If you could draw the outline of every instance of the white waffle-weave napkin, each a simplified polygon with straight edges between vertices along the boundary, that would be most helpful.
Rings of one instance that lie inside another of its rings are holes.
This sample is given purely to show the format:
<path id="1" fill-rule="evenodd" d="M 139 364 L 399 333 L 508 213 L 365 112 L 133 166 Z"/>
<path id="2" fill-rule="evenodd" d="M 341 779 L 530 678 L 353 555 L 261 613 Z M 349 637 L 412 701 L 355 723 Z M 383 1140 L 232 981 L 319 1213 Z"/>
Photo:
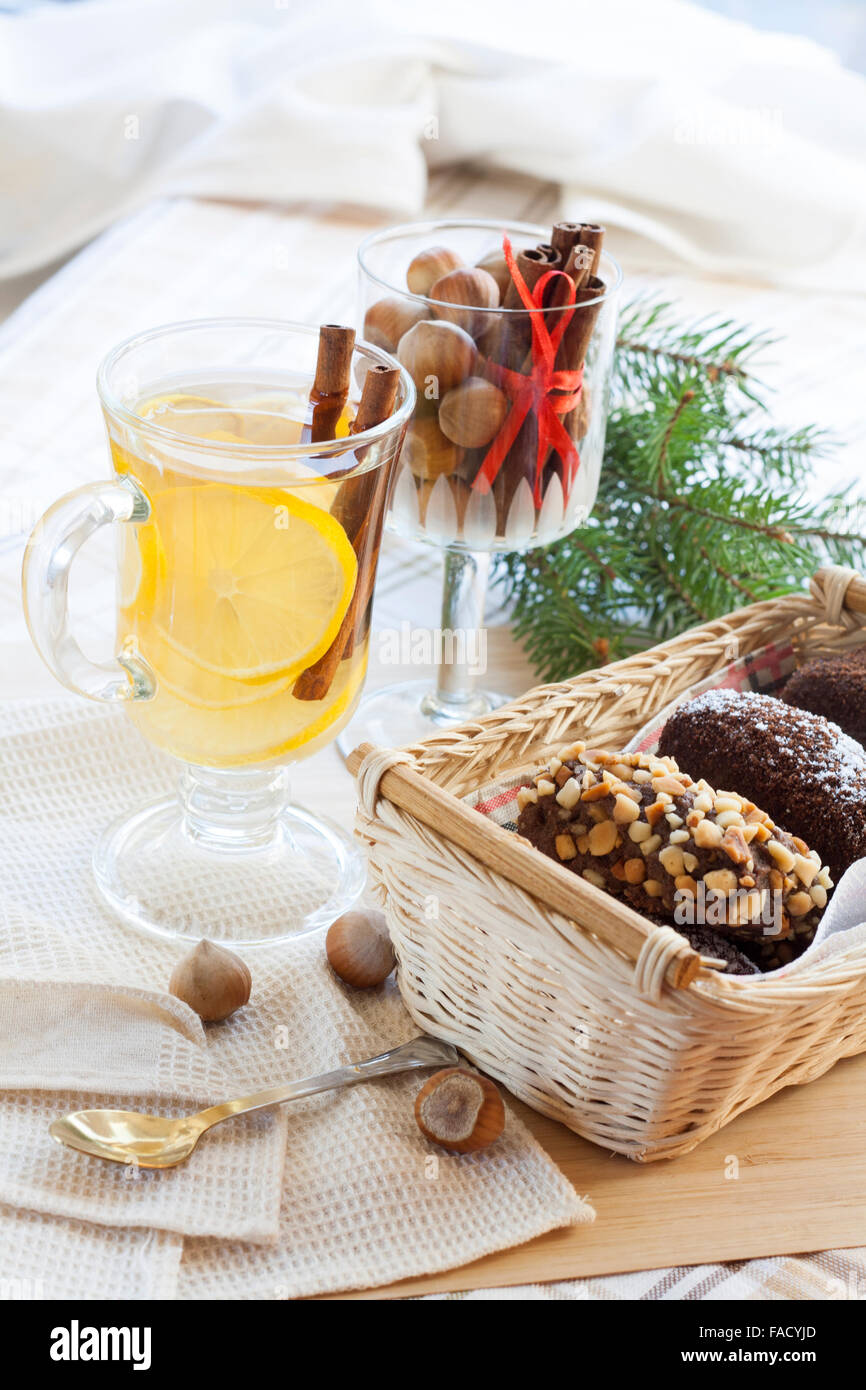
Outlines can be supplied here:
<path id="1" fill-rule="evenodd" d="M 69 1218 L 85 1218 L 89 1257 L 78 1297 L 93 1297 L 106 1287 L 99 1235 L 110 1260 L 121 1228 L 148 1226 L 187 1233 L 173 1294 L 184 1298 L 278 1298 L 373 1285 L 462 1264 L 560 1226 L 592 1220 L 593 1213 L 513 1114 L 502 1140 L 486 1154 L 458 1157 L 434 1151 L 414 1125 L 411 1102 L 422 1078 L 398 1077 L 232 1121 L 206 1137 L 187 1164 L 169 1172 L 139 1174 L 60 1149 L 46 1135 L 50 1115 L 83 1105 L 116 1104 L 180 1114 L 195 1098 L 202 1103 L 333 1068 L 408 1040 L 416 1031 L 393 984 L 363 993 L 338 984 L 327 965 L 320 936 L 250 955 L 254 991 L 249 1005 L 225 1023 L 204 1028 L 189 1010 L 164 992 L 177 950 L 117 924 L 97 899 L 89 868 L 94 840 L 106 824 L 137 802 L 165 794 L 175 776 L 170 762 L 147 745 L 121 713 L 64 699 L 0 706 L 0 783 L 10 791 L 0 802 L 0 842 L 3 846 L 0 996 L 16 1014 L 0 1072 L 0 1178 L 0 1200 L 35 1209 L 31 1219 L 11 1228 L 8 1258 L 15 1264 L 18 1243 L 66 1241 Z M 127 1287 L 163 1287 L 172 1280 L 163 1236 L 137 1248 L 138 1276 Z"/>

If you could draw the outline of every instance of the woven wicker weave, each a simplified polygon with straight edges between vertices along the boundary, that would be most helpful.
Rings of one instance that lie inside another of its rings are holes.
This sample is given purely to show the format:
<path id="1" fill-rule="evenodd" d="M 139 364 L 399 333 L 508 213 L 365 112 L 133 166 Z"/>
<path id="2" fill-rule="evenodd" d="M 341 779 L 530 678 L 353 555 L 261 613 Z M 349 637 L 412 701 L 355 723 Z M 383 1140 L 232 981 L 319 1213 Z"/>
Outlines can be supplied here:
<path id="1" fill-rule="evenodd" d="M 774 641 L 793 640 L 803 655 L 835 651 L 864 641 L 866 582 L 846 569 L 832 568 L 817 572 L 809 592 L 752 605 L 632 658 L 564 683 L 540 687 L 479 721 L 404 751 L 358 749 L 349 764 L 359 771 L 358 832 L 368 842 L 372 877 L 385 906 L 399 962 L 398 980 L 407 1007 L 420 1028 L 454 1042 L 473 1062 L 534 1108 L 608 1149 L 646 1161 L 687 1152 L 740 1113 L 785 1086 L 817 1078 L 842 1057 L 866 1050 L 866 949 L 852 947 L 798 970 L 796 976 L 728 977 L 704 966 L 676 931 L 655 926 L 464 806 L 457 798 L 516 767 L 540 763 L 550 750 L 578 738 L 618 749 L 660 708 L 727 662 Z"/>

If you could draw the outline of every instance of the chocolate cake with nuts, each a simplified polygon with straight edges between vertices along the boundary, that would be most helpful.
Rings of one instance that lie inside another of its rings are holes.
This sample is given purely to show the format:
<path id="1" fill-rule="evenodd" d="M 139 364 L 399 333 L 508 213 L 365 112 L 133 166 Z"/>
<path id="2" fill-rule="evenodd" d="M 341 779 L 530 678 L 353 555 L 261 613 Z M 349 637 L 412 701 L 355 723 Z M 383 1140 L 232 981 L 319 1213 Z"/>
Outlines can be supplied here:
<path id="1" fill-rule="evenodd" d="M 753 799 L 792 834 L 807 839 L 826 863 L 834 880 L 838 880 L 851 863 L 866 854 L 866 751 L 827 719 L 758 693 L 719 689 L 706 692 L 678 708 L 663 728 L 658 754 L 673 757 L 695 777 L 705 778 L 713 786 L 733 785 L 744 796 Z"/>
<path id="2" fill-rule="evenodd" d="M 789 705 L 821 715 L 837 724 L 846 735 L 862 744 L 866 743 L 866 645 L 830 658 L 816 658 L 807 662 L 792 674 L 780 697 Z"/>
<path id="3" fill-rule="evenodd" d="M 518 832 L 543 852 L 598 887 L 626 899 L 639 911 L 681 925 L 707 927 L 735 940 L 762 944 L 767 941 L 811 940 L 833 883 L 827 868 L 805 842 L 780 828 L 767 813 L 736 792 L 717 792 L 704 780 L 695 782 L 670 758 L 595 750 L 578 743 L 564 749 L 518 793 Z"/>

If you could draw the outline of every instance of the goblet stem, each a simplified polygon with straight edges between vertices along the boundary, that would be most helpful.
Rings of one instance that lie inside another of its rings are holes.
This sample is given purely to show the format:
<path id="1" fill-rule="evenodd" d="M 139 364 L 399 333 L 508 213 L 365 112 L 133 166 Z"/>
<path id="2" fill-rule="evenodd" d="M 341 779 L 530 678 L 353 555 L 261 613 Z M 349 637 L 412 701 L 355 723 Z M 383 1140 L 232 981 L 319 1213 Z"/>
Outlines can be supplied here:
<path id="1" fill-rule="evenodd" d="M 222 852 L 256 851 L 285 840 L 286 832 L 282 817 L 289 800 L 288 772 L 286 768 L 222 770 L 186 765 L 178 779 L 184 833 L 199 846 Z"/>
<path id="2" fill-rule="evenodd" d="M 475 678 L 486 670 L 486 631 L 483 626 L 485 601 L 491 557 L 489 553 L 476 553 L 449 547 L 444 550 L 444 579 L 441 624 L 441 658 L 438 668 L 437 689 L 424 697 L 422 711 L 436 722 L 450 723 L 480 716 L 492 707 L 487 697 L 474 689 Z"/>

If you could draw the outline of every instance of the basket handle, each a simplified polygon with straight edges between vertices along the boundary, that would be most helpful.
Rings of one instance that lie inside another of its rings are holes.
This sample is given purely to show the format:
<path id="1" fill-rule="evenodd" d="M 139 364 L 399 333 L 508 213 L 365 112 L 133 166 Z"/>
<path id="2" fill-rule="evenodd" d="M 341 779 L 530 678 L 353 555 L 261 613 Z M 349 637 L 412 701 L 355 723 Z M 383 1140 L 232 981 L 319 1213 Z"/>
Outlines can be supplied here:
<path id="1" fill-rule="evenodd" d="M 379 781 L 378 793 L 440 835 L 483 861 L 489 868 L 543 902 L 549 908 L 573 920 L 579 927 L 619 950 L 637 964 L 648 940 L 655 936 L 656 928 L 626 905 L 540 853 L 533 846 L 458 800 L 408 765 L 402 763 L 385 769 Z M 701 958 L 682 937 L 682 948 L 671 957 L 664 972 L 664 980 L 676 990 L 688 986 L 702 968 Z M 347 759 L 348 770 L 356 776 L 368 755 L 379 750 L 367 742 L 354 750 Z"/>
<path id="2" fill-rule="evenodd" d="M 850 612 L 866 616 L 866 579 L 856 571 L 843 566 L 832 565 L 820 568 L 816 572 L 813 579 L 813 591 L 835 608 L 837 604 Z M 833 620 L 838 621 L 838 612 Z"/>

